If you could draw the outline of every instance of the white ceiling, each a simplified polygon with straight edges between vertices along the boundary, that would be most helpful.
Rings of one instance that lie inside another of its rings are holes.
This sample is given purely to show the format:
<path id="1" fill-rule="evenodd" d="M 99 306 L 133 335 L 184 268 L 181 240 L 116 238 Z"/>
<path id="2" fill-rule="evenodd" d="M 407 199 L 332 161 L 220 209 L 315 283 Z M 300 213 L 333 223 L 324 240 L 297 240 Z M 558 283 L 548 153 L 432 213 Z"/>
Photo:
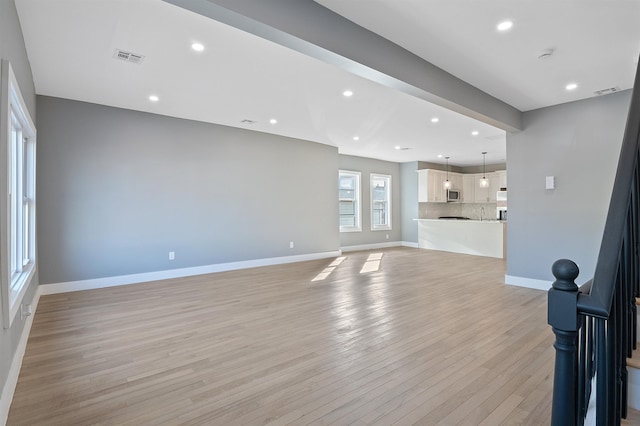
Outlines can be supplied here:
<path id="1" fill-rule="evenodd" d="M 640 52 L 640 0 L 496 0 L 480 1 L 458 0 L 369 0 L 365 2 L 356 0 L 313 0 L 318 3 L 401 46 L 461 79 L 522 111 L 526 111 L 591 97 L 594 91 L 618 86 L 622 90 L 631 88 Z M 510 19 L 515 25 L 509 31 L 502 33 L 496 30 L 497 23 Z M 539 61 L 538 56 L 546 49 L 554 49 L 553 56 Z M 578 90 L 567 92 L 564 88 L 570 81 L 579 84 Z"/>
<path id="2" fill-rule="evenodd" d="M 506 148 L 504 131 L 364 79 L 310 57 L 159 0 L 16 0 L 37 93 L 41 94 L 262 131 L 337 146 L 341 153 L 401 162 L 412 161 L 444 162 L 438 155 L 450 156 L 453 165 L 474 165 L 482 163 L 481 151 L 487 151 L 487 164 L 504 162 Z M 592 96 L 592 91 L 614 86 L 630 88 L 640 46 L 640 1 L 517 1 L 511 0 L 472 2 L 465 0 L 396 1 L 368 0 L 364 8 L 363 1 L 317 0 L 321 4 L 378 33 L 522 111 Z M 140 66 L 113 58 L 116 48 L 146 56 Z M 503 18 L 513 18 L 515 26 L 508 34 L 497 34 L 493 27 Z M 556 54 L 543 62 L 536 59 L 539 50 L 555 46 Z M 571 23 L 570 29 L 559 30 L 560 21 L 550 9 L 561 9 L 561 15 Z M 562 87 L 571 79 L 580 85 L 577 91 L 567 94 Z M 206 46 L 203 52 L 194 52 L 189 46 L 196 40 Z M 351 99 L 341 96 L 345 88 L 355 91 Z M 156 104 L 147 100 L 151 93 L 161 97 Z M 274 126 L 268 122 L 273 117 L 279 121 Z M 254 120 L 255 124 L 243 124 L 244 119 Z M 441 119 L 437 124 L 431 122 L 432 116 Z"/>

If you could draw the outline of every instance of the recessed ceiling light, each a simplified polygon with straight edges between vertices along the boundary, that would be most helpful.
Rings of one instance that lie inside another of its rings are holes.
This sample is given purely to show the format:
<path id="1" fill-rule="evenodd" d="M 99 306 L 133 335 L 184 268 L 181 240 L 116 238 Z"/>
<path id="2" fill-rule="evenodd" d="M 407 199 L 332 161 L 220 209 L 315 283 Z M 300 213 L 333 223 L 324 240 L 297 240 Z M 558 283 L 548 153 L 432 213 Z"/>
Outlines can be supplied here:
<path id="1" fill-rule="evenodd" d="M 353 139 L 354 141 L 358 141 L 360 138 L 358 136 L 354 136 Z"/>
<path id="2" fill-rule="evenodd" d="M 396 146 L 394 147 L 396 150 L 400 150 L 401 148 L 401 146 Z"/>
<path id="3" fill-rule="evenodd" d="M 565 86 L 565 89 L 570 91 L 573 90 L 574 90 L 579 86 L 575 83 L 570 83 Z"/>
<path id="4" fill-rule="evenodd" d="M 201 44 L 196 42 L 191 45 L 191 48 L 195 51 L 196 51 L 200 52 L 204 50 L 204 45 Z"/>
<path id="5" fill-rule="evenodd" d="M 513 22 L 508 20 L 502 22 L 497 25 L 497 30 L 500 31 L 506 31 L 513 27 Z"/>
<path id="6" fill-rule="evenodd" d="M 432 124 L 433 123 L 435 123 L 439 122 L 439 118 L 435 117 L 431 119 Z"/>
<path id="7" fill-rule="evenodd" d="M 470 133 L 474 136 L 476 136 L 480 133 L 477 131 L 473 131 Z"/>
<path id="8" fill-rule="evenodd" d="M 442 158 L 443 156 L 444 155 L 440 154 L 436 156 L 439 158 Z"/>
<path id="9" fill-rule="evenodd" d="M 148 99 L 153 102 L 155 102 L 159 101 L 159 97 L 155 95 L 150 95 Z"/>
<path id="10" fill-rule="evenodd" d="M 277 124 L 277 120 L 273 118 L 271 120 L 270 118 L 270 123 L 273 124 Z"/>
<path id="11" fill-rule="evenodd" d="M 347 97 L 351 97 L 353 94 L 354 93 L 350 90 L 346 90 L 343 92 L 343 96 Z"/>

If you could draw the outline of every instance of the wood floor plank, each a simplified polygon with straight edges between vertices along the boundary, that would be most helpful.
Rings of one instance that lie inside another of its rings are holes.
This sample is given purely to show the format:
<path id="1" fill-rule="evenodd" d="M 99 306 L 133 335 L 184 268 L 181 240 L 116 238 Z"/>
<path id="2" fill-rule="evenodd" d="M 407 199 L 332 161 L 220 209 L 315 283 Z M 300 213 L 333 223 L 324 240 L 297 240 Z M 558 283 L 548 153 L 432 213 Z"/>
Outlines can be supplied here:
<path id="1" fill-rule="evenodd" d="M 549 424 L 553 363 L 552 332 L 546 321 L 546 292 L 504 285 L 505 266 L 503 260 L 408 248 L 389 249 L 348 253 L 325 279 L 313 281 L 334 259 L 242 270 L 42 297 L 36 312 L 7 425 L 87 425 L 91 424 L 148 425 L 270 425 L 513 424 Z M 372 252 L 381 259 L 378 272 L 359 273 Z"/>

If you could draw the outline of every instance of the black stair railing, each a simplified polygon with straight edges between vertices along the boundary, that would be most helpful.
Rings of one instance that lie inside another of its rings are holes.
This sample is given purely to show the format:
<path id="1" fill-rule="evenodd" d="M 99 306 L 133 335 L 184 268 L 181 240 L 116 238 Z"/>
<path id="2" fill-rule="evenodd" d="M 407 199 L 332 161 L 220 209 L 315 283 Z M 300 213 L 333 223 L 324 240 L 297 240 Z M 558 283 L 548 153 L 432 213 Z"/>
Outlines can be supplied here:
<path id="1" fill-rule="evenodd" d="M 556 336 L 556 353 L 551 426 L 582 425 L 593 409 L 597 426 L 618 425 L 627 414 L 627 357 L 631 357 L 636 345 L 637 316 L 635 298 L 640 296 L 640 233 L 639 217 L 640 201 L 640 160 L 640 75 L 637 71 L 616 175 L 599 254 L 593 279 L 579 288 L 574 281 L 579 273 L 577 265 L 568 259 L 557 260 L 551 268 L 556 279 L 548 294 L 548 321 Z M 590 403 L 595 392 L 595 405 Z"/>

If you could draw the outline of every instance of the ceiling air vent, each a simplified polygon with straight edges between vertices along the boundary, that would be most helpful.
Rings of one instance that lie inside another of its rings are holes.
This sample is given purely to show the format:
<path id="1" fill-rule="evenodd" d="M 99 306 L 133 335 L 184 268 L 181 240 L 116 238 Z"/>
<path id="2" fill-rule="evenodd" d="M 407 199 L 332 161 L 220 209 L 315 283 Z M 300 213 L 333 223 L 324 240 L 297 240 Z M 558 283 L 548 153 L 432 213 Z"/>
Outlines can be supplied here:
<path id="1" fill-rule="evenodd" d="M 596 95 L 604 95 L 614 93 L 621 90 L 620 89 L 620 88 L 616 86 L 617 87 L 613 87 L 596 91 L 593 93 Z"/>
<path id="2" fill-rule="evenodd" d="M 120 49 L 116 49 L 113 57 L 117 59 L 136 64 L 140 64 L 144 60 L 145 56 L 138 54 L 126 51 Z"/>
<path id="3" fill-rule="evenodd" d="M 248 119 L 243 119 L 241 122 L 241 123 L 246 124 L 255 124 L 256 122 L 256 121 Z"/>

